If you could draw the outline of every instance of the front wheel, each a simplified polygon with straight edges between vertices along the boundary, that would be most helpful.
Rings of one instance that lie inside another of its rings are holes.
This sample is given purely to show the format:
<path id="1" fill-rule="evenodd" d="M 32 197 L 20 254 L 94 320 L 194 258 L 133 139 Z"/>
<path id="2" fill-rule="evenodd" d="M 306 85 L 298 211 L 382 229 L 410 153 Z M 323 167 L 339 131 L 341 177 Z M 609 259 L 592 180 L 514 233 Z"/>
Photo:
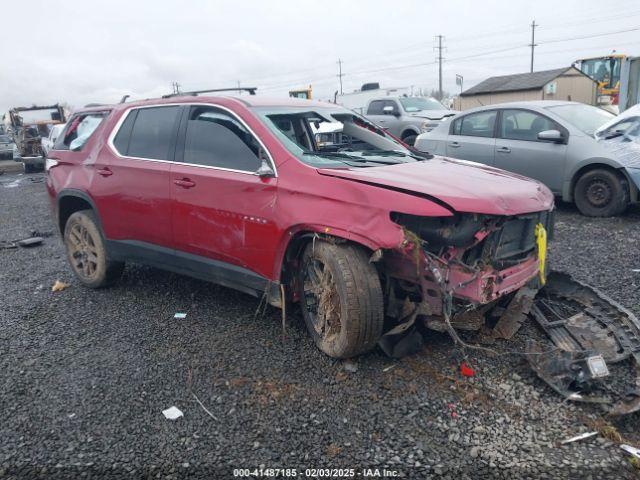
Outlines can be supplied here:
<path id="1" fill-rule="evenodd" d="M 121 276 L 124 267 L 124 263 L 114 261 L 109 258 L 105 243 L 96 216 L 92 210 L 82 210 L 72 214 L 66 222 L 64 233 L 64 241 L 67 251 L 68 260 L 75 274 L 84 285 L 93 288 L 99 288 L 111 284 Z"/>
<path id="2" fill-rule="evenodd" d="M 324 241 L 316 240 L 308 244 L 303 253 L 301 265 L 298 275 L 299 292 L 303 316 L 308 330 L 318 348 L 329 356 L 336 358 L 348 358 L 365 352 L 373 348 L 381 337 L 383 331 L 384 311 L 382 290 L 376 269 L 369 261 L 368 255 L 362 248 L 347 244 L 336 244 Z"/>
<path id="3" fill-rule="evenodd" d="M 586 216 L 599 217 L 606 217 L 618 215 L 624 211 L 629 202 L 629 188 L 626 180 L 611 170 L 601 169 L 594 169 L 586 173 L 579 178 L 575 186 L 574 197 L 576 205 L 582 214 Z"/>
<path id="4" fill-rule="evenodd" d="M 403 137 L 403 142 L 410 146 L 414 146 L 416 141 L 417 137 L 416 135 L 409 135 L 404 138 Z"/>

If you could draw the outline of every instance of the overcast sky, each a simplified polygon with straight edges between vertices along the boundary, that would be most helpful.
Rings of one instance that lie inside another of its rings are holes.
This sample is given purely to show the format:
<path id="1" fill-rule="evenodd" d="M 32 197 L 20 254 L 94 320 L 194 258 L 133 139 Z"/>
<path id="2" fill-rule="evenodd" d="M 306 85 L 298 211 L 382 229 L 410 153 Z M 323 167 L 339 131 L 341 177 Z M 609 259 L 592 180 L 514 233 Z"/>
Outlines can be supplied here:
<path id="1" fill-rule="evenodd" d="M 331 1 L 276 0 L 190 1 L 141 0 L 117 1 L 49 1 L 3 2 L 3 59 L 0 73 L 0 112 L 12 106 L 65 102 L 75 107 L 91 102 L 116 102 L 124 93 L 140 99 L 171 92 L 171 82 L 178 81 L 183 90 L 228 87 L 238 85 L 257 86 L 261 95 L 286 95 L 288 90 L 312 84 L 315 98 L 329 99 L 339 87 L 337 59 L 342 58 L 344 92 L 359 88 L 363 82 L 379 81 L 384 87 L 413 85 L 430 90 L 437 87 L 438 75 L 434 47 L 436 34 L 445 36 L 443 76 L 445 90 L 456 92 L 455 74 L 463 75 L 465 89 L 489 76 L 529 71 L 531 20 L 537 20 L 535 70 L 567 66 L 579 58 L 609 53 L 614 49 L 621 53 L 640 54 L 640 1 L 528 1 L 486 0 L 482 2 L 451 0 L 435 2 L 403 0 Z"/>

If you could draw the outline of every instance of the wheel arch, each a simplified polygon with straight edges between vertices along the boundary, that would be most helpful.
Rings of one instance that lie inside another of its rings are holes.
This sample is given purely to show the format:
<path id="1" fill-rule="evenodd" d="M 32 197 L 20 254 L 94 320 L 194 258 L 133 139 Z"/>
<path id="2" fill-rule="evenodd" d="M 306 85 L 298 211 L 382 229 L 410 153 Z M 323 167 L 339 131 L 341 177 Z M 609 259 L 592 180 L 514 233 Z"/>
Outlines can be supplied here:
<path id="1" fill-rule="evenodd" d="M 408 126 L 402 131 L 401 135 L 401 139 L 403 140 L 407 138 L 409 136 L 416 135 L 416 136 L 420 135 L 421 132 L 414 126 Z"/>
<path id="2" fill-rule="evenodd" d="M 70 189 L 65 189 L 58 194 L 56 202 L 57 206 L 56 211 L 58 229 L 59 229 L 61 235 L 64 235 L 64 231 L 67 220 L 75 212 L 88 209 L 93 211 L 98 221 L 99 227 L 103 232 L 99 214 L 94 201 L 87 193 L 80 190 Z"/>
<path id="3" fill-rule="evenodd" d="M 563 200 L 571 202 L 575 201 L 574 193 L 577 182 L 581 176 L 590 171 L 597 169 L 604 169 L 612 172 L 623 179 L 627 182 L 627 187 L 631 189 L 629 180 L 620 167 L 605 160 L 597 160 L 583 165 L 574 171 L 568 184 L 563 193 Z M 629 194 L 631 197 L 632 191 L 630 190 Z"/>
<path id="4" fill-rule="evenodd" d="M 291 229 L 284 235 L 284 239 L 276 257 L 276 261 L 274 267 L 274 272 L 277 276 L 277 280 L 281 283 L 288 283 L 291 279 L 291 272 L 288 267 L 295 266 L 295 262 L 300 256 L 306 245 L 315 239 L 349 243 L 362 247 L 368 252 L 372 253 L 380 247 L 369 238 L 350 232 L 339 229 L 324 226 L 302 225 Z"/>

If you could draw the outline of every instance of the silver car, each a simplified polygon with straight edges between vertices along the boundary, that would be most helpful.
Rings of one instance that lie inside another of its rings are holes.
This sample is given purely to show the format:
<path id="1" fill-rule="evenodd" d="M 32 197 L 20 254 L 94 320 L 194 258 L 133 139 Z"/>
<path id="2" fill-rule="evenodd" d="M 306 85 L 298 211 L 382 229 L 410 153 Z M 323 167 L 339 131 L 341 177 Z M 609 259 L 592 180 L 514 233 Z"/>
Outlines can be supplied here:
<path id="1" fill-rule="evenodd" d="M 611 216 L 621 213 L 629 203 L 638 202 L 640 183 L 640 155 L 620 153 L 620 148 L 614 148 L 606 138 L 596 139 L 593 132 L 612 119 L 613 115 L 601 109 L 580 103 L 555 101 L 530 101 L 490 105 L 465 111 L 448 120 L 433 130 L 418 136 L 415 146 L 419 150 L 480 163 L 511 171 L 540 181 L 550 188 L 555 195 L 568 202 L 574 202 L 583 214 L 589 216 Z"/>

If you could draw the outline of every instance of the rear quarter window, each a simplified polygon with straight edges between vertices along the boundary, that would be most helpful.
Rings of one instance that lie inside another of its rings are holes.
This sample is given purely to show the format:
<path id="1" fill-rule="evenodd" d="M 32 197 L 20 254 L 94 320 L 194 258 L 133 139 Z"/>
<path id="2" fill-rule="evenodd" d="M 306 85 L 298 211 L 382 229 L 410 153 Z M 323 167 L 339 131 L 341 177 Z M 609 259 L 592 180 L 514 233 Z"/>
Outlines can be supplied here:
<path id="1" fill-rule="evenodd" d="M 68 150 L 81 151 L 96 130 L 102 123 L 108 114 L 108 112 L 94 112 L 75 115 L 70 119 L 62 134 L 57 137 L 53 150 Z"/>

